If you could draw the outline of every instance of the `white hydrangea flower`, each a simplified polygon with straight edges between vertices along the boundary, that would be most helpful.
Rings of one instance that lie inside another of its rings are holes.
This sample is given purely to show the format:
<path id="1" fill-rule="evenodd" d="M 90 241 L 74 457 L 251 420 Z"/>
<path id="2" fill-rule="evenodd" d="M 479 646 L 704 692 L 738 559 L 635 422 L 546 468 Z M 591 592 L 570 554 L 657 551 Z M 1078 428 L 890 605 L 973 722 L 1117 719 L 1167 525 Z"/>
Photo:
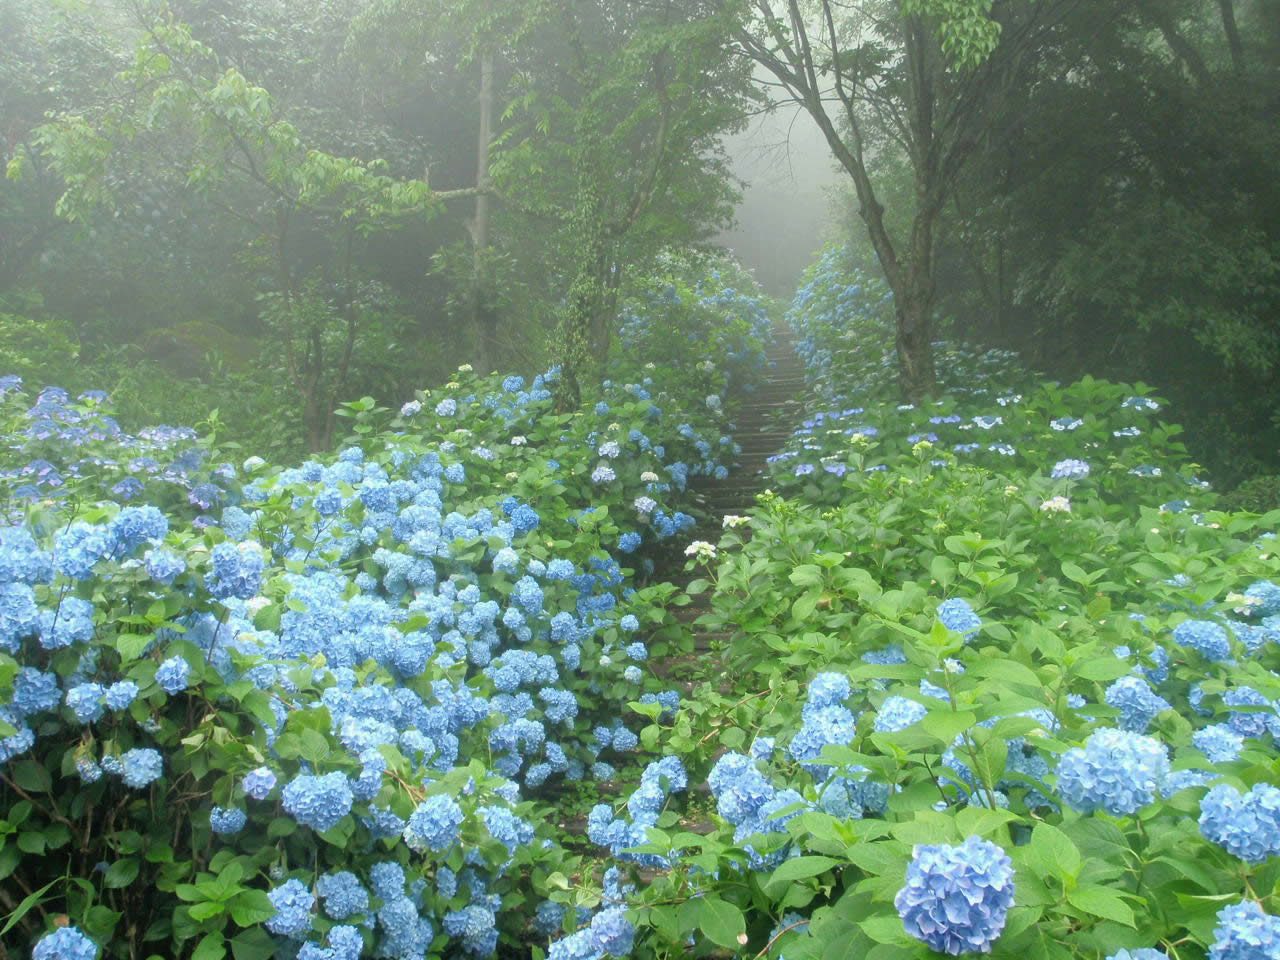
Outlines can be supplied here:
<path id="1" fill-rule="evenodd" d="M 708 561 L 715 558 L 717 551 L 715 545 L 705 541 L 698 540 L 692 542 L 685 548 L 685 555 L 695 557 L 700 560 Z"/>

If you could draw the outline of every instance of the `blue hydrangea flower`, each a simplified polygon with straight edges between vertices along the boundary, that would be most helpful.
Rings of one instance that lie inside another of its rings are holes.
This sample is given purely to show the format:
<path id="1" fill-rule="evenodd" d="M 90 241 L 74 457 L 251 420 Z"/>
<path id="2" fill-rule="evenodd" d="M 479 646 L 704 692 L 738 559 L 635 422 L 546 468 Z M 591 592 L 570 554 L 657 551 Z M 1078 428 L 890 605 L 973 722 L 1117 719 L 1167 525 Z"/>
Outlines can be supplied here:
<path id="1" fill-rule="evenodd" d="M 44 672 L 32 667 L 22 667 L 14 681 L 12 700 L 8 708 L 21 719 L 39 713 L 55 710 L 63 698 L 56 674 Z"/>
<path id="2" fill-rule="evenodd" d="M 1052 469 L 1051 476 L 1056 479 L 1079 479 L 1089 476 L 1090 468 L 1087 462 L 1076 459 L 1066 459 L 1056 463 Z"/>
<path id="3" fill-rule="evenodd" d="M 1234 787 L 1227 784 L 1220 784 L 1210 789 L 1201 803 L 1200 828 L 1205 837 L 1221 846 L 1233 855 L 1248 862 L 1259 863 L 1280 852 L 1280 790 L 1268 784 L 1257 784 L 1244 796 Z"/>
<path id="4" fill-rule="evenodd" d="M 338 771 L 321 776 L 300 774 L 284 788 L 282 795 L 284 809 L 299 823 L 321 832 L 331 829 L 339 823 L 352 809 L 354 798 L 347 778 Z"/>
<path id="5" fill-rule="evenodd" d="M 121 756 L 122 771 L 121 776 L 126 785 L 133 788 L 144 788 L 163 775 L 163 761 L 159 752 L 151 748 L 135 748 L 127 751 Z"/>
<path id="6" fill-rule="evenodd" d="M 1252 584 L 1244 591 L 1244 595 L 1251 603 L 1253 616 L 1269 617 L 1280 613 L 1280 585 L 1269 581 L 1259 580 Z"/>
<path id="7" fill-rule="evenodd" d="M 247 822 L 247 815 L 244 810 L 237 808 L 226 808 L 218 806 L 214 806 L 211 811 L 210 816 L 211 829 L 215 834 L 230 835 L 237 833 L 243 829 Z"/>
<path id="8" fill-rule="evenodd" d="M 134 701 L 138 693 L 137 684 L 131 681 L 117 681 L 104 690 L 104 701 L 107 708 L 113 711 L 119 711 L 127 709 Z"/>
<path id="9" fill-rule="evenodd" d="M 1217 915 L 1218 923 L 1214 930 L 1215 941 L 1210 948 L 1207 960 L 1280 960 L 1280 918 L 1266 914 L 1258 903 L 1251 901 L 1244 901 L 1223 908 Z"/>
<path id="10" fill-rule="evenodd" d="M 1230 655 L 1230 645 L 1228 633 L 1222 626 L 1211 621 L 1197 620 L 1187 620 L 1177 625 L 1173 631 L 1173 638 L 1178 644 L 1196 649 L 1206 660 L 1217 661 L 1228 659 Z"/>
<path id="11" fill-rule="evenodd" d="M 1192 744 L 1214 763 L 1232 762 L 1238 758 L 1243 747 L 1244 738 L 1226 724 L 1214 724 L 1196 731 L 1192 737 Z"/>
<path id="12" fill-rule="evenodd" d="M 905 882 L 894 901 L 907 933 L 923 942 L 935 951 L 954 956 L 971 951 L 988 952 L 1003 930 L 1014 896 L 1012 861 L 1000 847 L 976 836 L 969 836 L 962 845 L 918 845 L 914 847 Z"/>
<path id="13" fill-rule="evenodd" d="M 549 937 L 562 929 L 566 907 L 554 901 L 546 900 L 539 903 L 535 911 L 534 928 L 539 935 Z"/>
<path id="14" fill-rule="evenodd" d="M 261 548 L 254 542 L 236 544 L 224 542 L 216 545 L 210 553 L 211 572 L 206 579 L 207 588 L 215 598 L 222 599 L 232 598 L 247 599 L 254 597 L 260 591 L 265 562 Z"/>
<path id="15" fill-rule="evenodd" d="M 810 681 L 808 689 L 807 706 L 817 708 L 841 704 L 851 696 L 851 688 L 848 676 L 841 673 L 825 672 L 817 675 Z"/>
<path id="16" fill-rule="evenodd" d="M 954 632 L 962 634 L 967 642 L 973 639 L 981 625 L 980 619 L 965 600 L 958 598 L 953 598 L 942 602 L 937 609 L 937 618 L 946 628 Z"/>
<path id="17" fill-rule="evenodd" d="M 1155 800 L 1170 769 L 1167 748 L 1155 739 L 1121 730 L 1109 728 L 1096 731 L 1087 739 L 1084 747 L 1067 751 L 1059 762 L 1057 773 L 1059 794 L 1063 801 L 1079 812 L 1089 813 L 1101 808 L 1114 816 L 1128 816 Z"/>
<path id="18" fill-rule="evenodd" d="M 1264 738 L 1268 735 L 1274 736 L 1280 732 L 1280 717 L 1273 702 L 1254 688 L 1246 686 L 1237 686 L 1223 693 L 1223 703 L 1232 707 L 1252 707 L 1265 708 L 1258 710 L 1233 710 L 1228 715 L 1228 723 L 1232 730 L 1246 738 Z"/>
<path id="19" fill-rule="evenodd" d="M 487 957 L 491 955 L 496 947 L 498 934 L 495 924 L 496 918 L 494 911 L 487 904 L 474 902 L 461 909 L 449 912 L 444 916 L 442 925 L 446 934 L 456 940 L 460 940 L 463 949 L 474 956 Z"/>
<path id="20" fill-rule="evenodd" d="M 437 794 L 421 802 L 409 819 L 403 834 L 405 842 L 416 852 L 423 853 L 427 851 L 442 852 L 448 850 L 458 840 L 458 830 L 464 819 L 463 810 L 452 798 L 443 794 Z"/>
<path id="21" fill-rule="evenodd" d="M 274 788 L 277 781 L 276 775 L 269 769 L 265 767 L 258 767 L 246 774 L 242 782 L 242 786 L 246 795 L 256 800 L 266 799 Z"/>
<path id="22" fill-rule="evenodd" d="M 903 730 L 923 719 L 928 711 L 926 707 L 915 701 L 899 696 L 887 697 L 876 716 L 873 728 L 878 732 L 895 732 Z"/>
<path id="23" fill-rule="evenodd" d="M 156 670 L 156 680 L 163 690 L 170 695 L 175 695 L 187 689 L 190 682 L 190 667 L 186 660 L 179 656 L 168 657 Z"/>
<path id="24" fill-rule="evenodd" d="M 1155 693 L 1144 679 L 1134 676 L 1127 676 L 1118 679 L 1106 689 L 1104 699 L 1108 705 L 1120 711 L 1119 725 L 1122 730 L 1138 733 L 1145 732 L 1153 718 L 1162 711 L 1170 709 L 1170 704 Z"/>
<path id="25" fill-rule="evenodd" d="M 20 641 L 36 632 L 40 626 L 40 609 L 36 604 L 36 596 L 26 584 L 0 584 L 0 649 L 6 650 L 10 653 L 17 653 Z"/>
<path id="26" fill-rule="evenodd" d="M 635 932 L 634 926 L 626 919 L 625 907 L 611 907 L 600 911 L 592 918 L 589 931 L 591 945 L 598 955 L 621 958 L 629 956 L 633 947 Z"/>
<path id="27" fill-rule="evenodd" d="M 80 683 L 67 690 L 65 697 L 65 702 L 80 723 L 87 724 L 98 720 L 102 715 L 105 709 L 103 699 L 105 691 L 101 685 L 96 683 Z"/>
<path id="28" fill-rule="evenodd" d="M 35 946 L 32 953 L 32 960 L 97 960 L 99 953 L 99 946 L 74 926 L 67 926 L 58 928 L 42 937 Z"/>
<path id="29" fill-rule="evenodd" d="M 119 553 L 128 554 L 144 542 L 163 540 L 168 531 L 168 521 L 160 510 L 150 505 L 136 507 L 126 507 L 108 523 L 108 535 L 114 537 Z"/>
<path id="30" fill-rule="evenodd" d="M 1138 948 L 1133 950 L 1121 949 L 1107 957 L 1106 960 L 1169 960 L 1167 954 L 1157 949 L 1151 948 Z"/>
<path id="31" fill-rule="evenodd" d="M 84 642 L 92 638 L 94 632 L 93 619 L 94 608 L 90 602 L 76 597 L 65 598 L 57 609 L 41 611 L 39 619 L 40 644 L 44 649 L 53 650 Z"/>
<path id="32" fill-rule="evenodd" d="M 297 956 L 297 960 L 359 960 L 364 950 L 364 942 L 359 930 L 354 926 L 340 925 L 330 928 L 328 935 L 329 947 L 325 948 L 312 943 L 304 944 Z"/>
<path id="33" fill-rule="evenodd" d="M 276 912 L 264 925 L 272 933 L 294 939 L 302 939 L 311 928 L 315 897 L 309 889 L 298 879 L 291 879 L 267 893 L 268 897 Z"/>
<path id="34" fill-rule="evenodd" d="M 334 873 L 322 875 L 317 883 L 317 891 L 324 904 L 325 913 L 331 918 L 340 921 L 367 911 L 370 903 L 368 893 L 355 875 L 347 870 Z"/>

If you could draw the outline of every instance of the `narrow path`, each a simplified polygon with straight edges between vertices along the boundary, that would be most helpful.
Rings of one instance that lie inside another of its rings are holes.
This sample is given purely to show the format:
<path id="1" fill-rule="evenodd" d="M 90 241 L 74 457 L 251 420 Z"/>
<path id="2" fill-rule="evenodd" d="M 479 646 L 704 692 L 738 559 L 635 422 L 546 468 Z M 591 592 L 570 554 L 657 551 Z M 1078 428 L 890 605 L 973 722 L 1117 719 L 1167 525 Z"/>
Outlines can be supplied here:
<path id="1" fill-rule="evenodd" d="M 719 540 L 724 515 L 744 514 L 755 505 L 755 496 L 767 488 L 765 469 L 767 458 L 780 451 L 803 415 L 806 390 L 803 363 L 794 351 L 789 329 L 778 327 L 775 331 L 775 340 L 768 352 L 769 369 L 765 378 L 754 392 L 743 397 L 737 406 L 735 438 L 742 448 L 735 468 L 724 481 L 702 480 L 695 492 L 696 503 L 707 515 L 699 530 L 699 538 L 715 543 Z M 694 635 L 695 659 L 713 649 L 727 634 L 709 632 L 695 625 L 695 621 L 709 609 L 710 592 L 694 598 L 688 606 L 674 608 L 674 614 Z M 689 663 L 676 662 L 654 667 L 674 681 L 687 680 Z M 683 588 L 698 575 L 677 566 L 665 578 Z"/>
<path id="2" fill-rule="evenodd" d="M 778 327 L 774 344 L 767 353 L 770 368 L 756 390 L 737 401 L 734 436 L 742 448 L 736 466 L 722 482 L 700 477 L 693 489 L 694 503 L 702 516 L 695 538 L 718 543 L 724 515 L 745 513 L 755 505 L 755 496 L 766 488 L 766 458 L 781 450 L 803 415 L 806 389 L 803 364 L 793 349 L 789 330 Z M 692 693 L 698 682 L 715 675 L 714 660 L 707 656 L 729 638 L 728 632 L 714 632 L 696 624 L 696 620 L 709 610 L 710 594 L 708 590 L 686 606 L 669 608 L 693 638 L 693 652 L 649 661 L 653 672 L 679 689 L 682 696 Z M 670 582 L 683 590 L 699 573 L 684 571 L 684 554 L 673 552 L 654 574 L 652 580 Z M 560 823 L 568 846 L 599 852 L 585 840 L 586 806 Z M 617 781 L 593 782 L 594 799 L 614 803 L 635 785 Z M 684 822 L 684 829 L 705 833 L 713 827 L 705 816 Z M 705 782 L 696 790 L 706 793 Z"/>

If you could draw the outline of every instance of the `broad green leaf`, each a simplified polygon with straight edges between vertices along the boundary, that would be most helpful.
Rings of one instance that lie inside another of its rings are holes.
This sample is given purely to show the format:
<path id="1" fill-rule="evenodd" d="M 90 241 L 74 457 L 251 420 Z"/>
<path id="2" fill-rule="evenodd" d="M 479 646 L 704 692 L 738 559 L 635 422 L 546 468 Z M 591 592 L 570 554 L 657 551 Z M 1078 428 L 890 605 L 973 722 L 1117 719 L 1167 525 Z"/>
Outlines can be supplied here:
<path id="1" fill-rule="evenodd" d="M 1096 886 L 1080 887 L 1068 893 L 1067 900 L 1073 906 L 1087 914 L 1120 923 L 1131 927 L 1135 926 L 1133 911 L 1127 902 L 1116 892 L 1108 888 Z"/>
<path id="2" fill-rule="evenodd" d="M 717 944 L 732 950 L 737 950 L 741 945 L 738 938 L 745 933 L 745 921 L 739 908 L 717 897 L 707 897 L 699 903 L 696 915 L 699 927 L 708 938 Z"/>
<path id="3" fill-rule="evenodd" d="M 767 893 L 776 896 L 785 886 L 800 880 L 817 876 L 839 866 L 841 861 L 828 857 L 820 856 L 804 856 L 787 860 L 772 872 L 763 885 Z"/>

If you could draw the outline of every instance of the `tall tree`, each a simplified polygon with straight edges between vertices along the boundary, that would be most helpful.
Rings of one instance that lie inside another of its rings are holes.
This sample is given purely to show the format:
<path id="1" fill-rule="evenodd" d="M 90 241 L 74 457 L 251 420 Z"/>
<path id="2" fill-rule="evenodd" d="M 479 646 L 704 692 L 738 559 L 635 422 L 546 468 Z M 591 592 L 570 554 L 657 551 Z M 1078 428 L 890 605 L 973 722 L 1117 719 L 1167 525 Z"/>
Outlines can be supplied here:
<path id="1" fill-rule="evenodd" d="M 269 271 L 274 286 L 263 298 L 263 317 L 278 353 L 277 366 L 295 392 L 309 449 L 323 449 L 332 442 L 335 406 L 352 390 L 350 376 L 359 341 L 376 322 L 385 300 L 356 268 L 357 244 L 371 233 L 388 231 L 406 221 L 432 218 L 446 200 L 474 196 L 475 190 L 434 191 L 423 178 L 390 176 L 386 161 L 356 159 L 314 147 L 284 112 L 276 99 L 161 6 L 141 11 L 135 60 L 115 81 L 115 95 L 90 114 L 64 113 L 42 129 L 39 139 L 45 155 L 66 183 L 58 211 L 70 220 L 90 220 L 102 209 L 121 210 L 121 194 L 154 179 L 182 185 L 178 203 L 200 199 L 245 225 L 250 251 Z M 322 256 L 299 260 L 299 244 L 328 247 Z"/>
<path id="2" fill-rule="evenodd" d="M 609 349 L 624 263 L 642 262 L 666 244 L 704 239 L 729 218 L 734 191 L 720 137 L 743 122 L 752 92 L 747 65 L 734 57 L 727 41 L 727 20 L 712 4 L 657 0 L 647 4 L 615 0 L 576 0 L 549 6 L 517 63 L 511 125 L 503 136 L 493 172 L 499 191 L 520 214 L 541 225 L 560 261 L 566 291 L 557 326 L 554 355 L 560 364 L 562 404 L 573 407 Z"/>
<path id="3" fill-rule="evenodd" d="M 851 178 L 860 216 L 895 299 L 897 356 L 902 393 L 913 402 L 931 395 L 937 386 L 931 347 L 936 296 L 936 248 L 943 215 L 959 175 L 1005 104 L 1027 60 L 1078 0 L 962 0 L 868 0 L 852 3 L 824 0 L 739 0 L 736 38 L 744 53 L 769 71 L 786 95 L 814 118 L 838 162 Z M 912 186 L 908 211 L 886 211 L 880 168 L 888 156 L 899 155 L 910 169 Z"/>
<path id="4" fill-rule="evenodd" d="M 1249 470 L 1280 462 L 1275 376 L 1280 366 L 1280 228 L 1280 139 L 1275 122 L 1280 35 L 1266 28 L 1280 21 L 1268 4 L 1236 0 L 1225 15 L 1217 0 L 1157 0 L 1139 5 L 1110 0 L 1079 8 L 1044 49 L 1015 93 L 1008 123 L 980 145 L 955 193 L 953 242 L 942 253 L 951 270 L 940 290 L 947 311 L 973 340 L 1017 348 L 1046 371 L 1063 378 L 1089 373 L 1151 382 L 1177 403 L 1195 455 L 1227 483 Z"/>

